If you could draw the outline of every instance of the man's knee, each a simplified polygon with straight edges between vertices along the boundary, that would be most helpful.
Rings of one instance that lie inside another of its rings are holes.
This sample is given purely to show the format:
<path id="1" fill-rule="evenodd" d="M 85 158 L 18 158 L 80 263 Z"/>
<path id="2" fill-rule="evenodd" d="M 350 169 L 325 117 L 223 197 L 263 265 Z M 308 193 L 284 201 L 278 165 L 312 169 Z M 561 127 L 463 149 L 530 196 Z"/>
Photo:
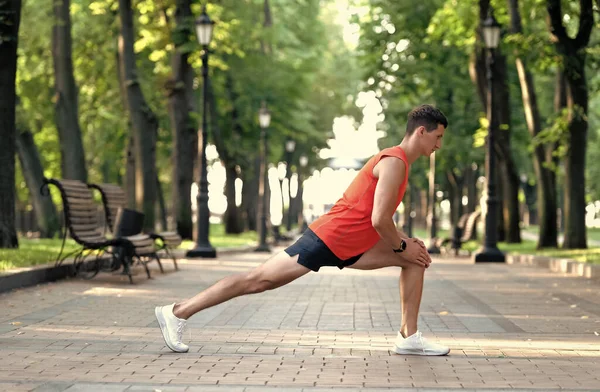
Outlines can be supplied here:
<path id="1" fill-rule="evenodd" d="M 275 282 L 271 281 L 272 280 L 267 279 L 259 273 L 254 273 L 253 271 L 246 274 L 246 293 L 251 294 L 260 293 L 269 290 L 274 289 L 276 286 Z"/>

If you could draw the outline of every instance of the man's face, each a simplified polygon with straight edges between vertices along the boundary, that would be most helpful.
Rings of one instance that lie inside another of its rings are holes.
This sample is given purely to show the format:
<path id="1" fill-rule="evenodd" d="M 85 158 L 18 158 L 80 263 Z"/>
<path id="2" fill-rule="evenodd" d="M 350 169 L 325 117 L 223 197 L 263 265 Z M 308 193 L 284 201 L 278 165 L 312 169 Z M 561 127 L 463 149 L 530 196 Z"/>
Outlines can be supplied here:
<path id="1" fill-rule="evenodd" d="M 445 130 L 444 126 L 442 124 L 438 124 L 438 126 L 434 131 L 429 132 L 422 126 L 417 129 L 418 134 L 420 138 L 421 152 L 423 156 L 428 156 L 432 153 L 441 148 L 442 144 L 442 140 Z"/>

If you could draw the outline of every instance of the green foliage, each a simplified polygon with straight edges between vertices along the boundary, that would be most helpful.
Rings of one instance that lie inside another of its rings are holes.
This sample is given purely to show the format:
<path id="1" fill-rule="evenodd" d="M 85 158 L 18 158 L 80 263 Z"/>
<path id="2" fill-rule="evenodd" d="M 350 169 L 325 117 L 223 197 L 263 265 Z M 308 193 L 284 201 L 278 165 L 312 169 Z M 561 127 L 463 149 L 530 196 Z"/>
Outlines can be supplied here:
<path id="1" fill-rule="evenodd" d="M 478 100 L 476 89 L 470 79 L 468 69 L 470 51 L 474 41 L 472 30 L 475 18 L 470 2 L 445 2 L 441 0 L 428 0 L 424 2 L 373 0 L 369 12 L 361 21 L 362 29 L 359 47 L 363 65 L 367 70 L 365 90 L 374 90 L 382 103 L 386 118 L 382 128 L 389 136 L 381 140 L 381 147 L 398 144 L 404 134 L 396 129 L 404 129 L 406 114 L 414 106 L 424 103 L 432 103 L 439 107 L 448 117 L 449 125 L 436 161 L 438 182 L 447 170 L 454 170 L 459 174 L 474 162 L 481 162 L 484 155 L 482 150 L 464 147 L 475 145 L 481 106 Z M 419 187 L 425 187 L 425 172 L 429 165 L 418 162 L 412 167 L 413 177 Z"/>
<path id="2" fill-rule="evenodd" d="M 249 167 L 256 152 L 259 134 L 257 113 L 261 100 L 266 100 L 273 115 L 269 134 L 272 161 L 281 160 L 283 153 L 283 141 L 289 137 L 296 139 L 298 156 L 324 146 L 334 117 L 352 112 L 348 97 L 355 93 L 360 76 L 354 55 L 348 47 L 340 45 L 341 27 L 335 23 L 337 8 L 331 3 L 321 5 L 317 0 L 272 2 L 271 7 L 274 22 L 271 28 L 263 27 L 263 1 L 253 0 L 227 0 L 208 4 L 208 13 L 216 23 L 211 45 L 210 74 L 218 102 L 218 123 L 230 154 L 240 167 Z M 79 112 L 90 182 L 121 182 L 125 172 L 124 152 L 128 141 L 128 123 L 120 88 L 117 56 L 119 28 L 118 2 L 114 0 L 95 0 L 91 2 L 73 0 L 71 10 L 74 72 L 79 91 Z M 176 28 L 174 1 L 158 2 L 143 0 L 134 3 L 138 79 L 148 102 L 160 122 L 156 155 L 160 179 L 169 198 L 171 174 L 171 133 L 165 84 L 172 76 L 171 57 L 176 46 L 188 53 L 194 70 L 199 70 L 194 78 L 195 106 L 200 109 L 201 98 L 200 51 L 195 35 L 194 19 L 200 12 L 201 3 L 192 3 L 193 16 Z M 53 18 L 51 4 L 33 0 L 26 0 L 23 5 L 17 87 L 21 103 L 19 110 L 20 129 L 33 132 L 47 177 L 61 177 L 59 143 L 54 119 L 53 72 L 51 41 Z M 22 176 L 18 172 L 16 184 L 19 202 L 26 208 L 29 194 Z M 199 114 L 194 113 L 193 118 L 199 122 Z"/>
<path id="3" fill-rule="evenodd" d="M 289 136 L 297 141 L 295 156 L 307 153 L 313 166 L 319 165 L 313 154 L 326 145 L 335 116 L 350 115 L 360 122 L 361 111 L 354 104 L 358 90 L 375 92 L 383 108 L 386 120 L 378 126 L 388 135 L 379 141 L 381 149 L 401 142 L 407 111 L 421 103 L 434 103 L 448 115 L 450 125 L 437 159 L 438 183 L 449 170 L 459 175 L 474 162 L 482 166 L 487 129 L 484 111 L 469 72 L 479 19 L 477 0 L 351 0 L 345 1 L 291 0 L 270 1 L 273 25 L 264 28 L 264 0 L 223 0 L 206 3 L 210 17 L 216 22 L 210 54 L 210 75 L 217 102 L 217 121 L 231 159 L 242 168 L 250 168 L 258 150 L 259 130 L 256 113 L 264 99 L 272 112 L 272 123 L 269 130 L 270 162 L 282 160 L 284 142 Z M 124 155 L 129 127 L 119 84 L 117 58 L 119 24 L 117 0 L 71 1 L 74 73 L 79 89 L 79 111 L 90 181 L 121 182 L 125 171 Z M 509 19 L 506 1 L 492 0 L 498 20 L 505 28 L 501 49 L 507 58 L 511 99 L 511 143 L 520 173 L 531 177 L 531 141 L 525 123 L 514 56 L 521 56 L 534 76 L 542 120 L 547 126 L 534 143 L 560 141 L 559 155 L 566 149 L 565 115 L 553 113 L 554 77 L 562 65 L 549 37 L 544 0 L 519 0 L 524 33 L 508 34 Z M 176 46 L 189 54 L 194 71 L 194 106 L 200 108 L 202 88 L 200 50 L 194 34 L 193 17 L 175 27 L 175 1 L 134 1 L 138 77 L 144 93 L 159 122 L 157 165 L 167 200 L 170 194 L 172 141 L 165 84 L 172 77 L 171 58 Z M 38 0 L 24 0 L 19 45 L 17 88 L 19 96 L 18 127 L 33 132 L 47 177 L 60 177 L 60 151 L 54 119 L 53 72 L 51 41 L 53 19 L 51 4 Z M 590 93 L 588 163 L 600 160 L 600 75 L 600 43 L 597 25 L 587 50 Z M 563 1 L 566 28 L 572 37 L 579 22 L 578 1 Z M 587 164 L 588 194 L 592 200 L 600 198 L 600 167 Z M 413 166 L 412 179 L 417 187 L 426 187 L 428 162 L 422 159 Z M 22 175 L 17 173 L 16 185 L 19 205 L 26 208 L 30 199 Z M 344 39 L 343 28 L 360 29 L 360 39 L 356 49 Z M 339 13 L 345 9 L 353 10 L 352 25 L 342 26 L 345 16 Z M 192 2 L 192 13 L 199 16 L 202 2 Z M 199 123 L 200 115 L 194 112 L 193 120 Z"/>

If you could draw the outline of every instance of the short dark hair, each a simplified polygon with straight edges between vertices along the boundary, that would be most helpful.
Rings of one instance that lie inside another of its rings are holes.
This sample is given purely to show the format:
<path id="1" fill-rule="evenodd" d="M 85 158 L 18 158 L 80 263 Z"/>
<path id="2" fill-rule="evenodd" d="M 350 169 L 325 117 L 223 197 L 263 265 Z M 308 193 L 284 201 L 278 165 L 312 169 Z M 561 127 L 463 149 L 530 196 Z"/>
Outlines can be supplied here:
<path id="1" fill-rule="evenodd" d="M 428 132 L 434 131 L 440 123 L 446 129 L 448 125 L 448 121 L 444 114 L 438 109 L 431 105 L 425 104 L 417 107 L 410 111 L 406 127 L 406 134 L 411 135 L 417 127 L 424 126 Z"/>

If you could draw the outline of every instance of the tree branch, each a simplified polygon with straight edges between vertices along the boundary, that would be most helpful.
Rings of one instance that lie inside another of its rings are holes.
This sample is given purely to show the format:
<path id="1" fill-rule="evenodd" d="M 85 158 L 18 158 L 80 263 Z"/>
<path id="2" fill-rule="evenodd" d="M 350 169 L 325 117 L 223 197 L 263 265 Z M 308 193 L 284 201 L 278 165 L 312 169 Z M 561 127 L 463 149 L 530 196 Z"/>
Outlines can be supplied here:
<path id="1" fill-rule="evenodd" d="M 580 19 L 578 32 L 574 42 L 576 49 L 580 49 L 585 47 L 588 45 L 592 29 L 594 24 L 593 9 L 593 5 L 592 0 L 580 0 Z M 598 1 L 600 8 L 600 0 L 596 0 Z"/>
<path id="2" fill-rule="evenodd" d="M 549 19 L 549 25 L 550 31 L 555 41 L 558 41 L 561 45 L 565 45 L 571 40 L 568 36 L 565 28 L 562 22 L 562 17 L 561 0 L 547 0 L 546 3 Z"/>
<path id="3" fill-rule="evenodd" d="M 510 25 L 510 32 L 513 34 L 517 34 L 522 33 L 523 29 L 522 30 L 522 25 L 521 18 L 519 10 L 518 0 L 509 0 Z"/>

